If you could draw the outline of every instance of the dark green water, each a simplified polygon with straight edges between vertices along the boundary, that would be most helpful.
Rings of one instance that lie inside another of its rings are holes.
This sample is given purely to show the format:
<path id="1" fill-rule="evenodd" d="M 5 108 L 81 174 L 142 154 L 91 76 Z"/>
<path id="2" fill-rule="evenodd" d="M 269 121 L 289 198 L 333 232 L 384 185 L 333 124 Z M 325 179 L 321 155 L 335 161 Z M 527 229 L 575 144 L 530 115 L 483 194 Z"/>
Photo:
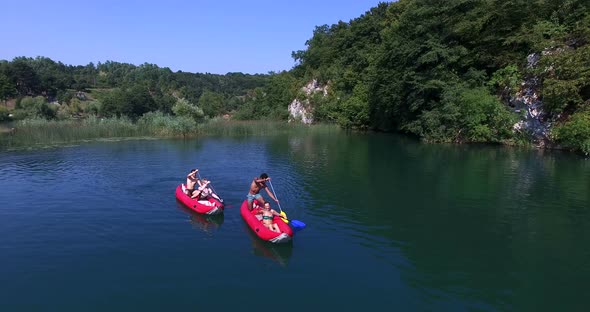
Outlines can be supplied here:
<path id="1" fill-rule="evenodd" d="M 135 141 L 100 143 L 42 150 L 0 153 L 0 311 L 78 311 L 233 310 L 278 309 L 292 311 L 335 309 L 350 311 L 372 308 L 405 311 L 587 311 L 587 287 L 590 282 L 590 162 L 575 155 L 493 147 L 426 145 L 394 136 L 333 133 L 249 138 L 213 138 L 197 141 Z M 291 218 L 305 222 L 308 228 L 296 234 L 292 244 L 276 246 L 259 241 L 249 231 L 239 214 L 239 205 L 246 195 L 251 178 L 268 171 L 283 208 Z M 208 218 L 188 212 L 174 199 L 174 190 L 192 167 L 198 167 L 230 206 L 221 218 Z"/>

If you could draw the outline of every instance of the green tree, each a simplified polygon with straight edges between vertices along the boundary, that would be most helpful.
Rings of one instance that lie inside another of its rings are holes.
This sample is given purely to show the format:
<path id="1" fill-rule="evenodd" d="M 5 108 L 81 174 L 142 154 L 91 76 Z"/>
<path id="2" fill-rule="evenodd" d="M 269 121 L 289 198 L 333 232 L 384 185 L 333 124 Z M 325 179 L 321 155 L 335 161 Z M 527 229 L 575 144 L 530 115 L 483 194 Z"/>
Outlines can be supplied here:
<path id="1" fill-rule="evenodd" d="M 124 115 L 126 103 L 126 95 L 124 91 L 119 88 L 116 88 L 104 95 L 104 96 L 101 100 L 102 106 L 101 104 L 100 114 L 104 115 L 108 117 L 115 116 L 120 116 Z"/>
<path id="2" fill-rule="evenodd" d="M 342 111 L 338 119 L 338 123 L 345 128 L 358 128 L 362 129 L 367 127 L 369 123 L 368 89 L 366 85 L 362 84 L 357 84 L 353 90 L 353 94 L 342 103 Z"/>
<path id="3" fill-rule="evenodd" d="M 201 107 L 205 115 L 205 116 L 212 117 L 219 115 L 223 113 L 224 102 L 224 98 L 221 94 L 210 91 L 205 89 L 199 98 L 198 102 L 198 106 Z"/>
<path id="4" fill-rule="evenodd" d="M 544 60 L 545 68 L 552 66 L 553 70 L 547 76 L 544 81 L 543 96 L 546 108 L 553 113 L 560 113 L 566 110 L 575 111 L 587 101 L 590 100 L 590 45 L 586 45 L 577 49 L 568 49 L 545 58 Z"/>
<path id="5" fill-rule="evenodd" d="M 205 114 L 201 108 L 191 103 L 185 99 L 179 99 L 172 108 L 172 110 L 176 116 L 185 117 L 191 118 L 196 121 L 200 121 L 204 118 Z"/>
<path id="6" fill-rule="evenodd" d="M 40 87 L 40 83 L 38 75 L 30 64 L 31 61 L 32 60 L 24 57 L 18 57 L 13 60 L 9 69 L 10 74 L 16 83 L 16 88 L 20 96 L 22 96 L 39 94 Z"/>
<path id="7" fill-rule="evenodd" d="M 564 123 L 557 126 L 552 133 L 555 139 L 560 143 L 573 150 L 580 151 L 588 155 L 590 154 L 590 111 L 583 111 L 572 115 L 570 119 Z"/>
<path id="8" fill-rule="evenodd" d="M 263 89 L 263 94 L 262 101 L 259 103 L 260 107 L 264 112 L 260 114 L 259 118 L 261 117 L 268 116 L 274 119 L 279 119 L 286 120 L 288 116 L 287 108 L 290 103 L 297 96 L 297 81 L 289 72 L 281 72 L 279 73 L 271 73 L 270 80 Z"/>
<path id="9" fill-rule="evenodd" d="M 137 118 L 141 116 L 145 113 L 156 110 L 157 108 L 156 104 L 147 87 L 140 85 L 136 85 L 127 90 L 126 94 L 128 99 L 128 108 L 125 112 L 125 115 L 133 118 Z"/>
<path id="10" fill-rule="evenodd" d="M 410 132 L 433 142 L 502 142 L 512 138 L 511 126 L 515 123 L 515 118 L 497 98 L 490 94 L 486 88 L 482 87 L 474 89 L 457 86 L 451 89 L 444 94 L 440 105 L 428 111 L 423 111 L 417 119 L 403 127 Z"/>
<path id="11" fill-rule="evenodd" d="M 14 85 L 6 75 L 2 73 L 0 73 L 0 100 L 4 102 L 11 97 L 15 96 L 17 92 L 16 87 L 15 89 Z"/>

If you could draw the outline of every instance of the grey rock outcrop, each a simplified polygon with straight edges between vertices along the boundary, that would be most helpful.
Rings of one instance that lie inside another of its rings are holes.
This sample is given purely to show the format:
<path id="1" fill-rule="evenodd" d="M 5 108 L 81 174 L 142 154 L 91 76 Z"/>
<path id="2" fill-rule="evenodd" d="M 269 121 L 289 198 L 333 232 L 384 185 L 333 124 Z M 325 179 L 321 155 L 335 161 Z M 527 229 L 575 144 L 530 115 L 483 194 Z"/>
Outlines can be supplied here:
<path id="1" fill-rule="evenodd" d="M 328 86 L 320 86 L 318 82 L 314 79 L 301 89 L 305 97 L 303 100 L 295 99 L 292 101 L 288 108 L 289 112 L 289 122 L 295 121 L 299 121 L 305 124 L 309 124 L 313 123 L 313 108 L 310 103 L 309 99 L 313 94 L 321 92 L 324 97 L 328 94 Z"/>
<path id="2" fill-rule="evenodd" d="M 515 111 L 522 114 L 521 120 L 513 125 L 513 129 L 516 131 L 527 133 L 539 147 L 543 147 L 550 143 L 550 133 L 552 125 L 552 118 L 547 114 L 543 108 L 543 102 L 538 93 L 542 86 L 542 81 L 539 76 L 529 75 L 521 84 L 520 88 L 510 99 L 510 106 L 514 107 Z M 559 50 L 551 51 L 547 50 L 540 53 L 536 53 L 530 54 L 527 58 L 527 68 L 532 69 L 537 66 L 541 56 L 553 53 L 559 52 Z M 552 68 L 547 68 L 547 72 L 552 70 Z"/>

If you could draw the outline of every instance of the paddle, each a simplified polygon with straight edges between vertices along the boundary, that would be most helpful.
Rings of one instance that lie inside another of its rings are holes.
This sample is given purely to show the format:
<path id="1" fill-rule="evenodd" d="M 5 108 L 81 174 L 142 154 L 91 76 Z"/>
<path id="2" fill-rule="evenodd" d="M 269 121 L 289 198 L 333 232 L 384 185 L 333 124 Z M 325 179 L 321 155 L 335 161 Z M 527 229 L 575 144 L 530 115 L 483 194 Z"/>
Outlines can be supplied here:
<path id="1" fill-rule="evenodd" d="M 302 229 L 306 227 L 306 224 L 301 221 L 297 220 L 288 219 L 285 217 L 281 215 L 280 217 L 281 219 L 289 221 L 290 223 L 293 227 L 297 231 Z"/>
<path id="2" fill-rule="evenodd" d="M 208 187 L 210 187 L 214 194 L 216 194 L 219 199 L 219 202 L 223 204 L 223 199 L 220 198 L 218 194 L 213 187 L 211 181 L 209 181 Z M 203 181 L 202 180 L 202 179 L 200 175 L 199 171 L 197 171 L 197 176 L 198 174 L 199 180 Z"/>
<path id="3" fill-rule="evenodd" d="M 280 211 L 280 216 L 281 214 L 282 218 L 288 221 L 286 213 L 281 209 L 280 201 L 278 201 L 278 198 L 270 180 L 268 180 L 269 184 L 271 187 L 272 192 L 274 196 L 277 201 Z"/>
<path id="4" fill-rule="evenodd" d="M 306 227 L 305 223 L 302 222 L 298 220 L 293 220 L 287 219 L 287 215 L 286 214 L 282 209 L 280 203 L 280 201 L 278 201 L 278 198 L 270 180 L 268 180 L 270 186 L 274 196 L 277 201 L 279 207 L 281 218 L 286 221 L 290 222 L 294 230 L 297 231 L 301 230 Z"/>

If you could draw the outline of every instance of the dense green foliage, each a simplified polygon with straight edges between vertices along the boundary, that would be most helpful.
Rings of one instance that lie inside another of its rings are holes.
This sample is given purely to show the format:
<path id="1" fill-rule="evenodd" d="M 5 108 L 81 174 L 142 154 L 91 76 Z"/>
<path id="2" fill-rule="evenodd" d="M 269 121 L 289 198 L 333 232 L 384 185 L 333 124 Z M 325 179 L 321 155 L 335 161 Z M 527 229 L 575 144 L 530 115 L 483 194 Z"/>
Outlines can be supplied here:
<path id="1" fill-rule="evenodd" d="M 239 73 L 229 73 L 225 75 L 205 74 L 198 74 L 179 72 L 174 73 L 167 68 L 161 68 L 152 64 L 134 65 L 109 61 L 95 65 L 91 63 L 85 66 L 69 66 L 44 57 L 31 58 L 18 57 L 10 61 L 0 61 L 0 100 L 4 102 L 14 97 L 21 101 L 25 98 L 43 96 L 47 103 L 57 102 L 68 107 L 61 109 L 62 114 L 41 114 L 37 111 L 29 110 L 22 111 L 16 115 L 17 119 L 23 117 L 66 118 L 73 115 L 88 114 L 98 114 L 104 116 L 126 116 L 135 120 L 147 112 L 159 111 L 166 114 L 173 114 L 173 108 L 180 99 L 199 106 L 207 118 L 235 111 L 243 104 L 247 94 L 255 88 L 264 88 L 275 74 L 261 75 L 250 75 Z"/>
<path id="2" fill-rule="evenodd" d="M 480 142 L 508 142 L 513 137 L 512 126 L 516 117 L 504 101 L 516 92 L 526 75 L 537 75 L 544 86 L 541 95 L 547 104 L 548 118 L 558 120 L 561 113 L 575 114 L 588 104 L 590 96 L 590 19 L 588 3 L 582 0 L 535 1 L 513 0 L 453 0 L 447 1 L 401 0 L 397 2 L 383 3 L 348 23 L 342 22 L 317 27 L 305 50 L 294 52 L 293 56 L 300 64 L 291 72 L 303 81 L 316 78 L 332 86 L 331 99 L 323 99 L 314 103 L 316 119 L 335 121 L 346 127 L 369 128 L 388 131 L 403 131 L 431 141 Z M 544 51 L 536 69 L 527 68 L 527 55 Z M 558 137 L 566 145 L 572 144 L 563 130 Z"/>
<path id="3" fill-rule="evenodd" d="M 539 83 L 538 96 L 543 101 L 546 114 L 542 117 L 555 126 L 552 138 L 565 147 L 587 152 L 587 110 L 590 104 L 590 9 L 587 0 L 401 0 L 396 2 L 382 2 L 354 20 L 316 27 L 304 50 L 292 53 L 297 65 L 289 71 L 264 75 L 246 75 L 238 72 L 222 75 L 175 72 L 151 64 L 135 65 L 113 62 L 71 66 L 40 57 L 34 59 L 22 57 L 0 62 L 0 101 L 18 97 L 14 118 L 32 117 L 65 119 L 93 114 L 106 117 L 159 120 L 169 116 L 180 118 L 174 128 L 181 132 L 193 124 L 227 114 L 234 119 L 248 120 L 259 119 L 287 120 L 288 106 L 295 98 L 310 105 L 315 121 L 340 124 L 344 128 L 401 131 L 432 142 L 488 142 L 511 143 L 527 134 L 515 132 L 512 127 L 520 117 L 508 100 L 523 88 L 523 80 L 535 77 Z M 301 88 L 313 80 L 327 87 L 327 97 L 320 93 L 305 94 Z M 527 66 L 527 57 L 535 54 L 539 57 L 536 66 Z M 56 99 L 61 106 L 51 104 Z"/>
<path id="4" fill-rule="evenodd" d="M 0 106 L 0 122 L 8 121 L 10 120 L 9 116 L 10 116 L 8 109 L 2 106 Z"/>
<path id="5" fill-rule="evenodd" d="M 556 128 L 554 134 L 558 141 L 584 153 L 587 155 L 590 154 L 590 111 L 585 111 L 573 115 L 571 119 Z"/>

